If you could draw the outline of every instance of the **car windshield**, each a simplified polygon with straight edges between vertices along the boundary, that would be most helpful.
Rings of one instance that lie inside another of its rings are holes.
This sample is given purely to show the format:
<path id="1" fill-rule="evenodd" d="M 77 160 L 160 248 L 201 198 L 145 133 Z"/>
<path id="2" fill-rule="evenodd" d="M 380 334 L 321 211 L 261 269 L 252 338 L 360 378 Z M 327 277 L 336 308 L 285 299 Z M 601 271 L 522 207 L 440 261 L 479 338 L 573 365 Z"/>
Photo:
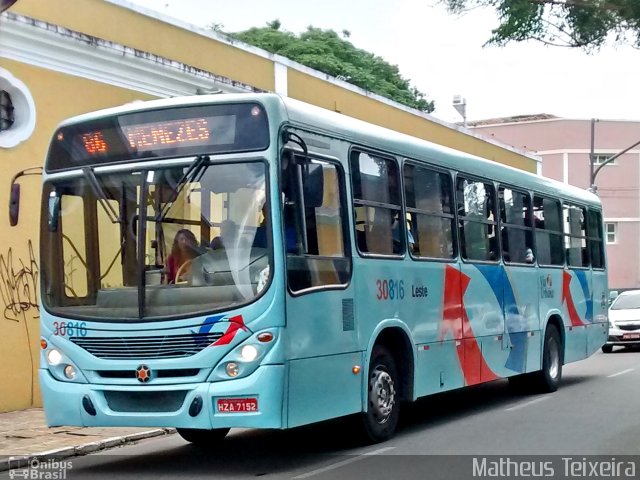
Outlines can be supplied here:
<path id="1" fill-rule="evenodd" d="M 208 312 L 252 301 L 265 287 L 269 276 L 268 215 L 266 205 L 266 164 L 262 162 L 210 163 L 208 157 L 196 157 L 189 165 L 113 173 L 99 173 L 86 169 L 82 175 L 45 184 L 42 226 L 43 304 L 55 313 L 77 318 L 122 320 L 146 318 L 167 318 Z"/>
<path id="2" fill-rule="evenodd" d="M 617 297 L 610 308 L 613 310 L 636 309 L 640 308 L 640 291 L 629 294 L 623 294 Z"/>

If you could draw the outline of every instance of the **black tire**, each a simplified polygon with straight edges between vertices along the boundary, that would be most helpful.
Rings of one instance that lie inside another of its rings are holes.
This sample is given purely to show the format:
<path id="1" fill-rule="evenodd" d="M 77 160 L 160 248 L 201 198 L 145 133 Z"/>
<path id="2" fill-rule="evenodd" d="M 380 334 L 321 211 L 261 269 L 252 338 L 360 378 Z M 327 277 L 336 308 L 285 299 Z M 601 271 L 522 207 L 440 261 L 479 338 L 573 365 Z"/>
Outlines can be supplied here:
<path id="1" fill-rule="evenodd" d="M 606 354 L 612 353 L 613 349 L 613 345 L 603 345 L 601 348 L 602 352 Z"/>
<path id="2" fill-rule="evenodd" d="M 230 430 L 229 428 L 222 428 L 209 430 L 199 429 L 177 428 L 178 434 L 185 440 L 195 445 L 205 447 L 215 446 L 223 440 Z"/>
<path id="3" fill-rule="evenodd" d="M 389 439 L 394 435 L 398 422 L 400 409 L 399 378 L 394 358 L 384 346 L 374 346 L 368 372 L 367 410 L 361 414 L 363 431 L 366 441 L 373 443 L 383 442 Z"/>
<path id="4" fill-rule="evenodd" d="M 543 393 L 547 393 L 556 391 L 559 385 L 562 376 L 563 356 L 563 347 L 559 331 L 554 325 L 548 325 L 545 334 L 543 350 L 543 357 L 542 370 L 532 374 L 533 385 L 536 391 Z"/>

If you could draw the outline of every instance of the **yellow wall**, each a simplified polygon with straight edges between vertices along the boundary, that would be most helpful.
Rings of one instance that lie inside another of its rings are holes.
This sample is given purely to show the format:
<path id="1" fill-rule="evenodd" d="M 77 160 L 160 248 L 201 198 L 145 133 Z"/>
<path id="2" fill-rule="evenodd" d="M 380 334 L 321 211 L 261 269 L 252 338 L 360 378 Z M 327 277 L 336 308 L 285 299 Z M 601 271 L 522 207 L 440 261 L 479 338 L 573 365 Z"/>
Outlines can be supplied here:
<path id="1" fill-rule="evenodd" d="M 40 201 L 41 176 L 24 177 L 19 180 L 21 187 L 21 208 L 19 225 L 11 228 L 8 220 L 9 180 L 19 171 L 28 167 L 42 165 L 49 140 L 57 124 L 65 118 L 89 111 L 129 102 L 137 99 L 148 100 L 150 96 L 55 72 L 1 59 L 1 66 L 9 71 L 29 88 L 36 105 L 36 126 L 33 134 L 28 140 L 13 148 L 0 150 L 0 178 L 4 179 L 0 187 L 0 226 L 0 289 L 3 311 L 0 317 L 0 412 L 40 405 L 41 401 L 36 379 L 39 359 L 39 340 L 38 299 L 39 280 L 37 276 L 39 262 L 38 247 L 38 213 Z M 81 95 L 77 92 L 91 92 Z"/>

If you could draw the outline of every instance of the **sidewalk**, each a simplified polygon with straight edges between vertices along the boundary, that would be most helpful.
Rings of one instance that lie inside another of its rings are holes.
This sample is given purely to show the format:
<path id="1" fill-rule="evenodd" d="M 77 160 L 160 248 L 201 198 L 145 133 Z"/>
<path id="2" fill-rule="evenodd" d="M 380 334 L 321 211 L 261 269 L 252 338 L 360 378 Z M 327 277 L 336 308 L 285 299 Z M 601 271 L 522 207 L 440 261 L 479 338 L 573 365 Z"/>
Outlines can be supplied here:
<path id="1" fill-rule="evenodd" d="M 126 428 L 121 427 L 107 428 L 59 427 L 50 428 L 46 426 L 43 409 L 38 408 L 14 412 L 0 413 L 0 472 L 9 469 L 9 457 L 13 457 L 11 461 L 11 468 L 27 464 L 32 459 L 61 458 L 86 454 L 107 448 L 111 448 L 146 438 L 173 433 L 174 429 Z M 18 461 L 15 457 L 22 457 L 22 461 Z"/>

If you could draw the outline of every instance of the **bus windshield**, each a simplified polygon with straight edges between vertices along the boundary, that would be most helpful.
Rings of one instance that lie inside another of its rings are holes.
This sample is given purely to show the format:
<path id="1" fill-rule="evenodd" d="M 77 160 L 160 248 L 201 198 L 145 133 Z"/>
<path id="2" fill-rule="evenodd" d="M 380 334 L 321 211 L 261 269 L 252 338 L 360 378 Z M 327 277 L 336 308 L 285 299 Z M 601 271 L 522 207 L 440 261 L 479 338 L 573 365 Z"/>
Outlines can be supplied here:
<path id="1" fill-rule="evenodd" d="M 270 271 L 269 220 L 266 205 L 266 163 L 261 161 L 214 164 L 206 157 L 198 156 L 184 167 L 148 168 L 123 172 L 100 172 L 85 168 L 82 175 L 46 182 L 43 196 L 42 239 L 43 305 L 53 313 L 72 318 L 122 321 L 201 314 L 250 302 L 266 287 Z"/>

